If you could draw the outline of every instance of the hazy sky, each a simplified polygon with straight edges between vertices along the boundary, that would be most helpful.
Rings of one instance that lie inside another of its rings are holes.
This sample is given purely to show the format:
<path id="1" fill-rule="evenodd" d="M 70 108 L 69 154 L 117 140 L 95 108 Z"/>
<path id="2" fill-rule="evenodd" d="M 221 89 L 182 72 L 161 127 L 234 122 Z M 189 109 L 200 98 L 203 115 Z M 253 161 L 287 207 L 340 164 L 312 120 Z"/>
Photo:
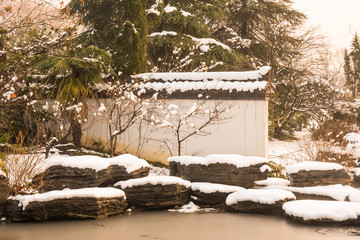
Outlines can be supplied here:
<path id="1" fill-rule="evenodd" d="M 358 31 L 360 35 L 360 0 L 294 0 L 294 4 L 293 7 L 308 15 L 309 21 L 313 26 L 320 26 L 321 32 L 328 36 L 331 43 L 335 48 L 349 48 L 350 43 L 354 33 Z"/>

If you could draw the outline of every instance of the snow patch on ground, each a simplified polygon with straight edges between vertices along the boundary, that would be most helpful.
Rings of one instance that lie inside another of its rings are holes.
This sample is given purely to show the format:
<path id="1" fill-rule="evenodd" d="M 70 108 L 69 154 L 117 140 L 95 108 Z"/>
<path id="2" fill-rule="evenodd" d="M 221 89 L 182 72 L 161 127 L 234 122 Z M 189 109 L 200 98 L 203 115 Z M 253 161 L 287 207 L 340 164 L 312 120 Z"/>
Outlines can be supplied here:
<path id="1" fill-rule="evenodd" d="M 68 199 L 77 197 L 80 198 L 119 198 L 125 197 L 125 193 L 122 190 L 114 188 L 108 187 L 106 188 L 88 188 L 69 190 L 71 189 L 66 189 L 59 191 L 58 190 L 49 192 L 36 194 L 32 195 L 17 195 L 14 197 L 10 197 L 7 199 L 15 200 L 19 201 L 19 206 L 22 206 L 23 210 L 25 209 L 30 202 L 38 201 L 39 202 L 45 202 L 60 199 Z"/>
<path id="2" fill-rule="evenodd" d="M 134 186 L 139 186 L 148 184 L 155 185 L 161 184 L 162 185 L 166 185 L 177 184 L 190 188 L 191 186 L 191 182 L 182 179 L 178 177 L 170 176 L 149 176 L 151 177 L 146 177 L 134 179 L 131 179 L 124 181 L 117 182 L 114 186 L 114 187 L 119 186 L 123 189 L 127 188 L 131 188 Z"/>
<path id="3" fill-rule="evenodd" d="M 355 157 L 360 158 L 360 134 L 358 133 L 349 133 L 345 135 L 343 139 L 348 142 L 348 143 L 345 149 L 346 152 L 354 155 Z"/>
<path id="4" fill-rule="evenodd" d="M 193 182 L 191 186 L 192 191 L 198 191 L 209 194 L 212 193 L 218 192 L 225 193 L 232 193 L 240 190 L 244 190 L 245 189 L 241 187 L 228 185 L 211 183 L 205 182 Z"/>
<path id="5" fill-rule="evenodd" d="M 349 202 L 335 201 L 330 201 L 308 200 L 300 200 L 288 202 L 283 205 L 283 209 L 287 214 L 295 217 L 299 217 L 305 220 L 312 220 L 331 219 L 335 221 L 344 221 L 353 219 L 357 219 L 360 214 L 360 203 Z"/>
<path id="6" fill-rule="evenodd" d="M 321 171 L 332 170 L 339 170 L 343 169 L 343 165 L 342 167 L 341 165 L 336 163 L 322 162 L 316 162 L 306 161 L 308 162 L 303 162 L 294 164 L 286 167 L 286 172 L 292 174 L 292 173 L 296 173 L 300 171 L 306 171 L 317 170 Z"/>
<path id="7" fill-rule="evenodd" d="M 135 156 L 130 154 L 124 154 L 119 156 L 111 158 L 104 158 L 96 156 L 89 155 L 79 156 L 55 156 L 47 159 L 44 165 L 44 170 L 52 166 L 59 165 L 67 167 L 80 168 L 84 168 L 82 169 L 88 168 L 93 170 L 98 171 L 105 169 L 112 165 L 122 166 L 125 167 L 127 172 L 129 173 L 135 170 L 139 169 L 143 167 L 148 167 L 150 166 L 146 161 Z"/>
<path id="8" fill-rule="evenodd" d="M 150 165 L 150 169 L 148 177 L 149 176 L 169 176 L 170 174 L 170 170 L 166 168 L 157 167 Z"/>
<path id="9" fill-rule="evenodd" d="M 338 184 L 336 185 L 323 186 L 305 187 L 298 187 L 276 186 L 269 186 L 265 188 L 270 189 L 281 189 L 293 192 L 296 192 L 304 194 L 309 194 L 323 196 L 328 196 L 338 201 L 345 201 L 346 197 L 353 195 L 354 200 L 355 199 L 357 194 L 360 194 L 360 190 L 354 188 L 349 186 L 345 186 Z"/>
<path id="10" fill-rule="evenodd" d="M 193 203 L 194 202 L 189 202 L 188 204 L 184 205 L 179 209 L 170 209 L 167 211 L 173 212 L 186 213 L 203 212 L 208 212 L 215 211 L 215 209 L 211 208 L 201 208 Z"/>
<path id="11" fill-rule="evenodd" d="M 254 165 L 262 163 L 266 164 L 267 163 L 267 159 L 266 158 L 258 157 L 244 156 L 235 154 L 212 154 L 205 157 L 183 156 L 172 157 L 168 158 L 169 163 L 170 162 L 177 162 L 183 165 L 187 166 L 191 164 L 199 164 L 207 166 L 210 164 L 214 164 L 218 163 L 225 164 L 230 164 L 234 165 L 238 168 L 248 167 Z"/>
<path id="12" fill-rule="evenodd" d="M 239 202 L 250 201 L 259 203 L 264 204 L 273 204 L 277 201 L 279 201 L 287 199 L 291 199 L 295 200 L 296 198 L 294 194 L 292 192 L 280 189 L 246 189 L 244 190 L 238 191 L 230 194 L 226 199 L 226 203 L 228 206 L 236 204 Z"/>
<path id="13" fill-rule="evenodd" d="M 290 181 L 282 178 L 272 178 L 270 177 L 265 180 L 263 180 L 255 181 L 256 184 L 260 186 L 290 186 Z"/>

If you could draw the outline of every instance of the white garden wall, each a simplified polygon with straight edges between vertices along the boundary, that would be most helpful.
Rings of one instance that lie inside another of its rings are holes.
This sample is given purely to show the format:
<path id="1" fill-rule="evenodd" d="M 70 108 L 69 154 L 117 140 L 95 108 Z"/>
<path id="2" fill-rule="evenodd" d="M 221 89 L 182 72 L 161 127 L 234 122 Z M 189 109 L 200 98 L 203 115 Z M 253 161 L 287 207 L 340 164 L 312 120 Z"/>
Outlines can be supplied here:
<path id="1" fill-rule="evenodd" d="M 250 156 L 256 156 L 267 157 L 268 129 L 268 102 L 264 100 L 236 100 L 232 101 L 224 101 L 223 104 L 234 104 L 230 111 L 222 116 L 231 117 L 223 121 L 219 124 L 209 126 L 205 129 L 210 134 L 206 136 L 197 136 L 189 138 L 183 145 L 182 155 L 194 155 L 203 156 L 216 153 L 227 154 L 240 154 Z M 160 161 L 167 164 L 167 159 L 170 155 L 169 148 L 175 156 L 177 150 L 171 145 L 175 137 L 171 131 L 155 127 L 144 121 L 139 121 L 119 138 L 116 151 L 121 152 L 128 152 L 137 155 L 142 158 L 153 161 Z M 100 102 L 93 102 L 90 106 L 90 123 L 85 132 L 83 138 L 84 144 L 90 146 L 96 141 L 106 145 L 109 139 L 109 133 L 107 123 L 99 117 L 94 118 L 91 109 L 98 109 Z M 163 100 L 170 104 L 175 104 L 182 108 L 190 108 L 196 100 Z M 208 100 L 207 104 L 209 108 L 213 105 L 215 100 Z M 105 105 L 110 99 L 103 99 L 99 101 Z M 161 142 L 161 140 L 166 140 L 167 146 Z"/>

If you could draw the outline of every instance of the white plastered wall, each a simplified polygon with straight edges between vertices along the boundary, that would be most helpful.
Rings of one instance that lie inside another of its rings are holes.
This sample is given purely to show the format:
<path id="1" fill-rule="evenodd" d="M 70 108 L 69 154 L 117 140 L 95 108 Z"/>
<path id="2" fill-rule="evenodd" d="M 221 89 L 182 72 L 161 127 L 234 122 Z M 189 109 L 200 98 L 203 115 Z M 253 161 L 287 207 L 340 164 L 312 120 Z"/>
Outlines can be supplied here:
<path id="1" fill-rule="evenodd" d="M 236 100 L 232 101 L 224 101 L 223 104 L 234 105 L 226 115 L 227 119 L 218 124 L 209 126 L 205 130 L 211 134 L 204 136 L 195 136 L 190 138 L 183 144 L 182 155 L 191 155 L 204 156 L 208 154 L 239 154 L 249 156 L 254 156 L 267 157 L 268 149 L 268 102 L 263 100 Z M 171 141 L 175 137 L 169 130 L 159 129 L 144 122 L 138 122 L 119 138 L 116 150 L 120 152 L 128 152 L 151 161 L 159 161 L 167 164 L 167 158 L 171 155 L 167 146 L 158 140 L 164 139 L 168 139 L 167 143 L 170 147 L 173 155 L 176 155 L 176 149 L 172 148 Z M 87 128 L 84 134 L 83 139 L 84 144 L 89 146 L 96 142 L 106 145 L 109 139 L 109 133 L 106 121 L 105 122 L 99 118 L 95 121 L 90 119 L 91 124 Z M 195 100 L 165 100 L 169 103 L 175 104 L 182 108 L 188 109 L 193 104 Z M 93 109 L 97 109 L 98 103 L 93 102 L 91 105 Z M 105 104 L 111 99 L 99 100 Z M 208 100 L 209 108 L 213 104 L 212 100 Z M 90 110 L 90 116 L 92 115 Z"/>

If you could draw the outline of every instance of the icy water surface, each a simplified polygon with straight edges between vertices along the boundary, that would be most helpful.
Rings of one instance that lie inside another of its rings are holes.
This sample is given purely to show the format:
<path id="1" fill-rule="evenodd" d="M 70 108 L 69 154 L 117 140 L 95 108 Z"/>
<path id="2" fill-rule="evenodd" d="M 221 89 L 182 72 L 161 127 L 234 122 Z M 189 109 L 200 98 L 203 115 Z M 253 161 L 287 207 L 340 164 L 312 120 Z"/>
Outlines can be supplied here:
<path id="1" fill-rule="evenodd" d="M 0 223 L 0 240 L 91 240 L 95 239 L 108 240 L 146 240 L 150 239 L 169 240 L 224 240 L 228 239 L 255 240 L 289 240 L 308 239 L 320 240 L 324 239 L 329 240 L 336 240 L 359 239 L 360 228 L 332 228 L 305 226 L 291 223 L 284 218 L 268 216 L 230 213 L 206 213 L 201 214 L 197 213 L 185 214 L 164 211 L 162 212 L 137 212 L 127 215 L 116 216 L 101 220 L 79 221 L 58 221 L 43 223 Z"/>

